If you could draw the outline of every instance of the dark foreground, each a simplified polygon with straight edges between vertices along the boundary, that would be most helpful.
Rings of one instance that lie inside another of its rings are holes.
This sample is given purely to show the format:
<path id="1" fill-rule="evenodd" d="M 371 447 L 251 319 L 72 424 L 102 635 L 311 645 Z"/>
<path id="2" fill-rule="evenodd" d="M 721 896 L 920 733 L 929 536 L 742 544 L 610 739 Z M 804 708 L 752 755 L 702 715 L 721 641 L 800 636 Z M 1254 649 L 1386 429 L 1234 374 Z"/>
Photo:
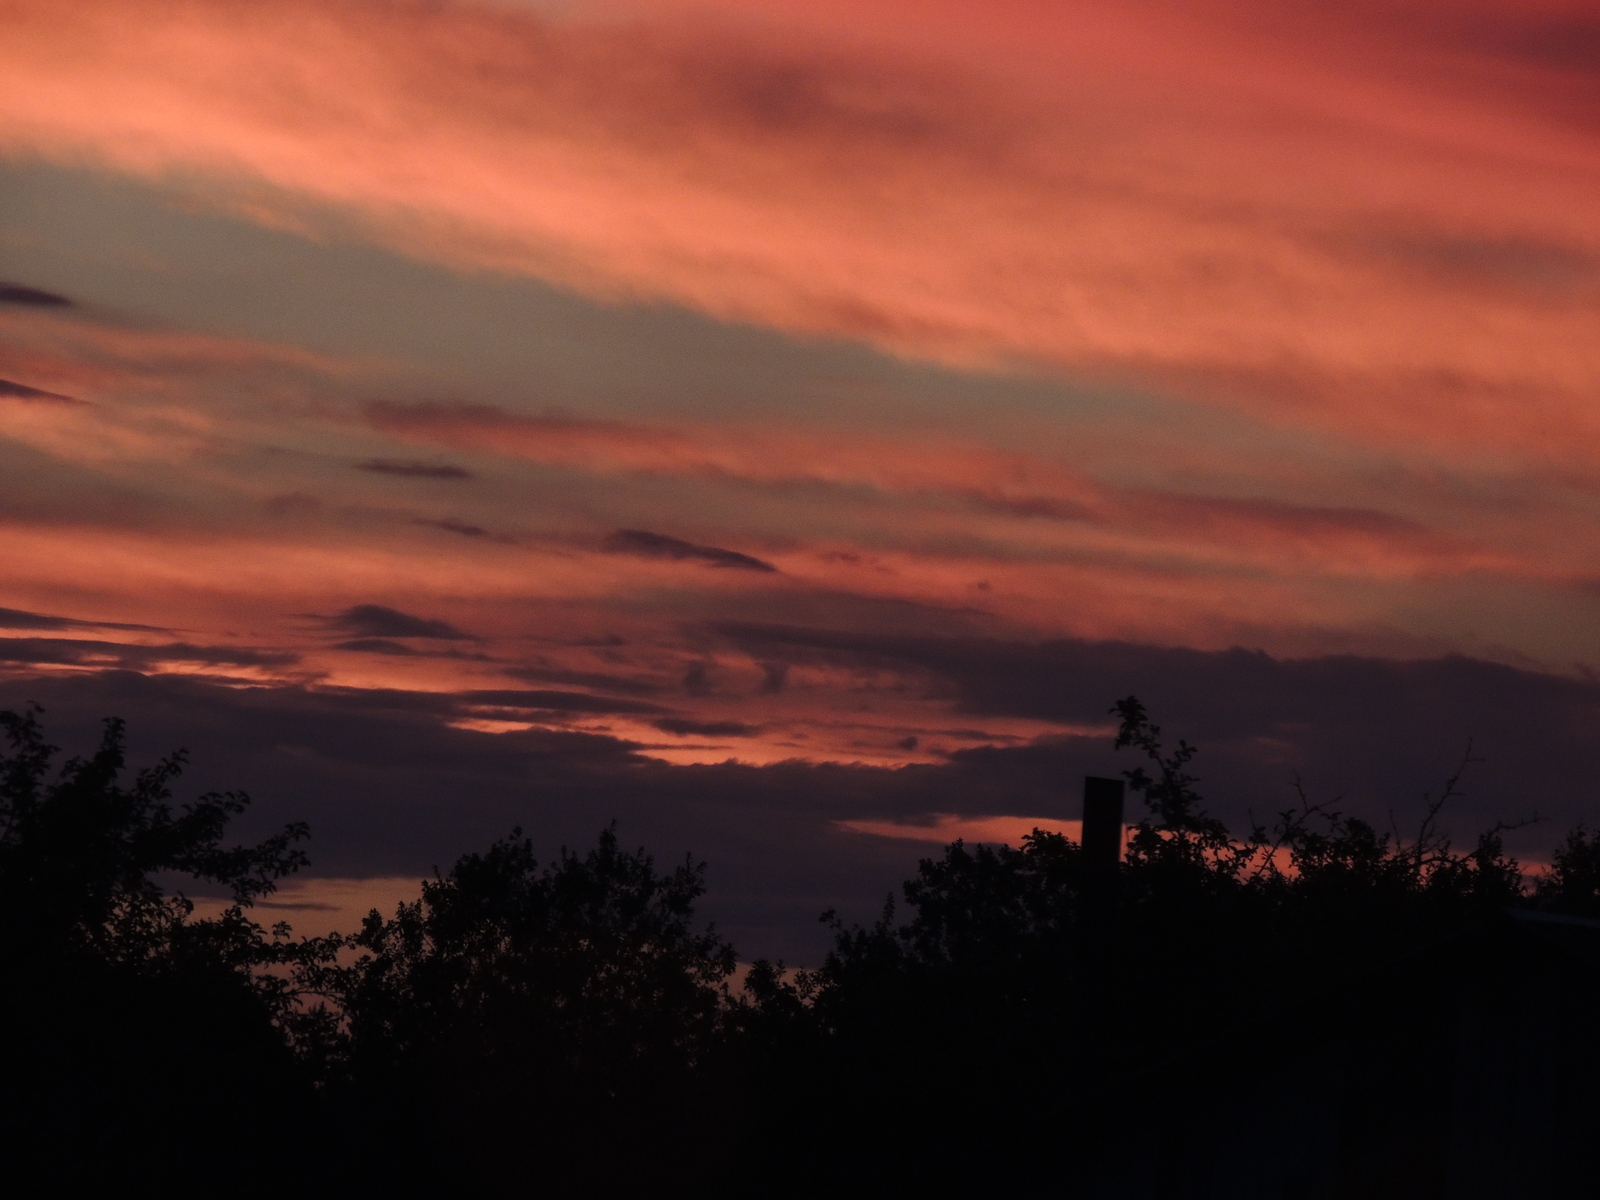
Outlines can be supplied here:
<path id="1" fill-rule="evenodd" d="M 33 715 L 2 714 L 10 751 L 0 758 L 0 948 L 6 961 L 3 1144 L 7 1172 L 67 1193 L 90 1185 L 233 1194 L 723 1195 L 892 1194 L 1124 1197 L 1589 1197 L 1598 1189 L 1589 1136 L 1600 1116 L 1600 838 L 1573 832 L 1532 891 L 1492 830 L 1462 853 L 1438 832 L 1448 787 L 1405 840 L 1310 804 L 1240 837 L 1206 814 L 1185 770 L 1193 750 L 1168 751 L 1132 699 L 1118 740 L 1144 757 L 1128 784 L 1148 806 L 1119 865 L 1057 835 L 1035 833 L 1021 849 L 951 846 L 904 885 L 902 901 L 870 929 L 835 926 L 835 950 L 814 973 L 758 962 L 735 991 L 736 950 L 693 920 L 704 873 L 692 862 L 664 872 L 605 830 L 594 849 L 540 865 L 517 834 L 423 885 L 422 900 L 343 938 L 303 940 L 252 923 L 249 903 L 305 862 L 298 826 L 256 847 L 230 847 L 225 829 L 247 800 L 228 794 L 172 806 L 176 760 L 126 779 L 118 723 L 93 758 L 58 767 Z M 238 904 L 218 920 L 195 920 L 183 895 L 157 885 L 183 875 L 230 887 Z"/>

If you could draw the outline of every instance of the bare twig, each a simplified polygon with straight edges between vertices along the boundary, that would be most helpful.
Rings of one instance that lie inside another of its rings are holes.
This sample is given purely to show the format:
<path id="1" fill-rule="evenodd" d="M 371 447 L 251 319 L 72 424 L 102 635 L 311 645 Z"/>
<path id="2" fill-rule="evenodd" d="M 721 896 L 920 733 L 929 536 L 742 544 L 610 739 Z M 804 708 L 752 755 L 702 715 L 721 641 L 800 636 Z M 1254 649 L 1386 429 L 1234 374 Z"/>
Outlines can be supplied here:
<path id="1" fill-rule="evenodd" d="M 1448 837 L 1439 831 L 1439 817 L 1450 800 L 1465 797 L 1459 785 L 1468 767 L 1483 760 L 1473 756 L 1474 739 L 1469 737 L 1464 754 L 1454 773 L 1448 779 L 1436 800 L 1425 795 L 1425 812 L 1419 829 L 1414 851 L 1415 870 L 1420 874 L 1425 866 L 1448 854 L 1450 843 Z"/>

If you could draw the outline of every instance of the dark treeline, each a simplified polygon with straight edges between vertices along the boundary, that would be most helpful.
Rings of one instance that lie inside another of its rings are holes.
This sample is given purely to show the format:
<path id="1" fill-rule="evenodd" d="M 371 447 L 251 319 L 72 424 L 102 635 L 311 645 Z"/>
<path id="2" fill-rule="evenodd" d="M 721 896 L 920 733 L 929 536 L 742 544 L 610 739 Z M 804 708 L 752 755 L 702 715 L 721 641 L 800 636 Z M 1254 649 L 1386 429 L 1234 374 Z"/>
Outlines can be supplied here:
<path id="1" fill-rule="evenodd" d="M 1018 848 L 954 844 L 922 866 L 870 928 L 832 922 L 835 947 L 815 971 L 759 961 L 741 972 L 734 947 L 694 919 L 705 868 L 690 861 L 666 871 L 604 829 L 595 848 L 540 864 L 519 832 L 422 883 L 421 898 L 344 936 L 305 940 L 250 920 L 251 905 L 306 862 L 301 825 L 250 848 L 229 845 L 226 827 L 248 798 L 227 793 L 173 806 L 180 755 L 126 778 L 121 723 L 111 720 L 95 754 L 59 765 L 34 712 L 0 714 L 9 743 L 0 766 L 0 952 L 6 967 L 3 1114 L 8 1171 L 75 1184 L 159 1185 L 169 1191 L 663 1195 L 903 1192 L 1118 1197 L 1593 1195 L 1586 1136 L 1596 1120 L 1600 836 L 1572 831 L 1531 887 L 1492 829 L 1461 850 L 1441 830 L 1454 782 L 1424 803 L 1405 837 L 1306 801 L 1241 835 L 1207 813 L 1189 770 L 1193 747 L 1167 748 L 1136 699 L 1120 702 L 1118 744 L 1140 756 L 1127 784 L 1144 805 L 1115 873 L 1096 872 L 1073 840 L 1037 831 Z M 187 878 L 228 888 L 234 903 L 219 917 L 199 920 L 178 883 Z"/>

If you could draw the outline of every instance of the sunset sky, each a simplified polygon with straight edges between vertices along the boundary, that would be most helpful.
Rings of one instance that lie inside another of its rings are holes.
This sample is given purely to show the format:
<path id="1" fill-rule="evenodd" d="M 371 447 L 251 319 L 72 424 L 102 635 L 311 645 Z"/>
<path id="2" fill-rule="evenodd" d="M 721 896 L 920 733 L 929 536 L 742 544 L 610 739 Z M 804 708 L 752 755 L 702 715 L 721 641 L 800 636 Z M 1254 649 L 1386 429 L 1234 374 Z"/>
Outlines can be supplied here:
<path id="1" fill-rule="evenodd" d="M 82 751 L 101 715 L 126 716 L 142 758 L 187 744 L 193 785 L 250 789 L 260 824 L 309 819 L 313 878 L 284 895 L 296 922 L 402 893 L 403 882 L 520 824 L 546 849 L 583 845 L 613 816 L 624 841 L 711 862 L 709 910 L 747 951 L 815 959 L 822 907 L 866 920 L 916 858 L 952 836 L 1003 838 L 1077 817 L 1079 778 L 1133 766 L 1109 751 L 1109 703 L 1136 691 L 1173 735 L 1200 742 L 1203 784 L 1230 819 L 1287 806 L 1296 774 L 1316 796 L 1398 822 L 1475 747 L 1456 832 L 1540 812 L 1516 846 L 1536 861 L 1568 825 L 1600 815 L 1600 5 L 1594 0 L 876 0 L 69 0 L 0 0 L 0 704 L 44 703 L 54 740 Z"/>

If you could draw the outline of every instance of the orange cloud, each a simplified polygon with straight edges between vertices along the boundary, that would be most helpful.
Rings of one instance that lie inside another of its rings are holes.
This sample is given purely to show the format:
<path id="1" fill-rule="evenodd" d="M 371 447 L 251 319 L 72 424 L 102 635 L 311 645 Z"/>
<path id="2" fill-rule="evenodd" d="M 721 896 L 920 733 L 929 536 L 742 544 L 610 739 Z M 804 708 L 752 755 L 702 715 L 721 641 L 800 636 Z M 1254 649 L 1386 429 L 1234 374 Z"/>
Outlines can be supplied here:
<path id="1" fill-rule="evenodd" d="M 1494 615 L 1515 605 L 1555 614 L 1577 605 L 1600 574 L 1600 553 L 1579 491 L 1521 480 L 1508 499 L 1443 480 L 1362 490 L 1336 468 L 1318 483 L 1301 460 L 1228 472 L 1220 447 L 1185 449 L 1178 437 L 1137 449 L 1143 472 L 1093 474 L 1098 452 L 1074 446 L 1075 430 L 1040 435 L 1029 450 L 1007 449 L 936 427 L 891 433 L 864 416 L 861 423 L 632 421 L 522 414 L 480 404 L 351 402 L 372 387 L 357 365 L 242 340 L 108 326 L 71 315 L 0 316 L 0 369 L 92 400 L 85 404 L 0 403 L 0 436 L 101 474 L 110 490 L 95 501 L 83 489 L 66 509 L 20 490 L 3 516 L 12 577 L 0 604 L 52 610 L 55 596 L 166 625 L 221 632 L 248 623 L 303 657 L 293 671 L 365 686 L 451 687 L 499 668 L 452 658 L 335 652 L 284 622 L 286 613 L 341 609 L 354 601 L 446 607 L 493 639 L 522 637 L 531 619 L 561 630 L 623 618 L 644 637 L 675 639 L 674 622 L 735 616 L 850 623 L 927 613 L 933 623 L 1217 646 L 1243 641 L 1284 651 L 1409 646 L 1425 630 L 1428 650 L 1494 641 L 1561 662 L 1587 649 L 1585 626 L 1549 615 L 1516 630 Z M 774 564 L 777 573 L 712 571 L 693 561 L 603 553 L 615 531 L 629 528 Z M 413 463 L 416 445 L 445 448 L 471 466 L 390 472 L 357 469 L 373 462 Z"/>
<path id="2" fill-rule="evenodd" d="M 896 491 L 966 491 L 982 502 L 1023 507 L 1033 503 L 1054 516 L 1088 516 L 1100 489 L 1077 473 L 1027 455 L 1008 453 L 952 438 L 882 438 L 844 430 L 831 435 L 803 430 L 704 423 L 675 427 L 554 415 L 526 416 L 483 405 L 376 403 L 366 405 L 365 414 L 372 426 L 388 434 L 426 444 L 501 455 L 607 473 L 630 472 L 729 477 L 764 483 L 816 482 L 870 485 Z"/>
<path id="3" fill-rule="evenodd" d="M 1410 444 L 1591 472 L 1600 456 L 1599 380 L 1600 249 L 1591 214 L 1600 174 L 1593 75 L 1559 49 L 1562 29 L 1593 29 L 1587 5 L 1351 6 L 1315 13 L 1284 4 L 1035 3 L 767 3 L 595 6 L 566 21 L 457 4 L 104 0 L 73 4 L 4 0 L 0 147 L 187 183 L 221 202 L 315 229 L 330 210 L 407 251 L 465 265 L 532 273 L 606 296 L 661 298 L 803 334 L 843 335 L 957 362 L 1031 360 L 1155 378 L 1195 399 L 1383 445 Z"/>
<path id="4" fill-rule="evenodd" d="M 799 430 L 705 424 L 669 427 L 551 415 L 526 417 L 483 405 L 373 403 L 364 411 L 376 429 L 416 442 L 604 473 L 660 474 L 774 484 L 809 482 L 871 488 L 919 501 L 933 511 L 921 519 L 902 512 L 897 528 L 901 538 L 915 542 L 919 529 L 955 531 L 1031 548 L 994 557 L 996 571 L 1040 570 L 1041 550 L 1072 547 L 1135 567 L 1138 556 L 1163 558 L 1171 567 L 1181 561 L 1376 577 L 1487 572 L 1554 581 L 1585 577 L 1598 566 L 1587 557 L 1533 555 L 1486 539 L 1445 533 L 1384 511 L 1107 486 L 1043 456 L 1001 451 L 972 442 L 933 442 L 910 436 L 891 439 L 849 432 L 827 437 Z M 812 577 L 848 575 L 826 564 L 850 563 L 848 548 L 829 547 L 820 564 L 791 560 L 790 569 Z"/>

